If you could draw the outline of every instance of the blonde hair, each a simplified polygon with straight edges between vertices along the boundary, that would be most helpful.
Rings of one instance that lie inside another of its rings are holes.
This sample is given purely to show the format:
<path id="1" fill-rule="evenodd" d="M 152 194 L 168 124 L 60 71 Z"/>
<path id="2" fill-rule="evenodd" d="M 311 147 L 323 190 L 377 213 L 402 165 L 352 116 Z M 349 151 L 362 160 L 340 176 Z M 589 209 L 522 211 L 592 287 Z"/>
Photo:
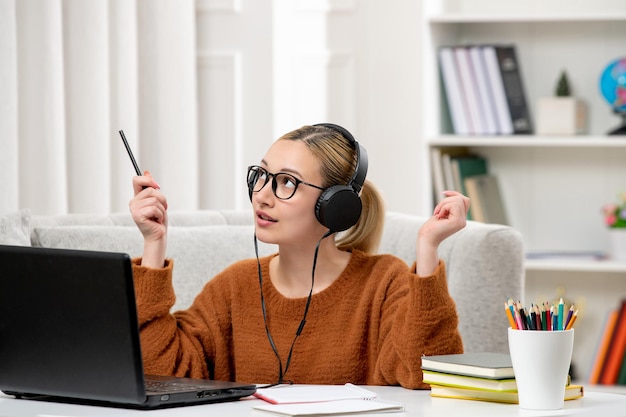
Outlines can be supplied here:
<path id="1" fill-rule="evenodd" d="M 349 183 L 356 168 L 356 154 L 353 144 L 339 132 L 331 128 L 317 125 L 319 126 L 304 126 L 282 136 L 278 140 L 301 140 L 321 163 L 322 186 L 326 188 L 336 185 L 344 185 Z M 381 240 L 384 223 L 384 204 L 381 196 L 372 183 L 366 179 L 361 191 L 362 210 L 361 215 L 356 224 L 336 238 L 337 248 L 344 250 L 356 249 L 369 253 L 375 253 Z"/>

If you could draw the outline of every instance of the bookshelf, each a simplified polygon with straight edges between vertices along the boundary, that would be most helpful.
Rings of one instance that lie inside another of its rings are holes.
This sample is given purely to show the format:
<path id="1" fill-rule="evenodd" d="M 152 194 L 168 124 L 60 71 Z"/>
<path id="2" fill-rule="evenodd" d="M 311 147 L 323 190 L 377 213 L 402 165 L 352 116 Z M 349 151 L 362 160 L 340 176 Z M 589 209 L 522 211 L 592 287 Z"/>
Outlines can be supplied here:
<path id="1" fill-rule="evenodd" d="M 489 171 L 497 176 L 510 224 L 523 234 L 526 251 L 610 251 L 608 231 L 602 222 L 601 205 L 616 201 L 617 193 L 626 191 L 626 136 L 618 137 L 605 135 L 621 123 L 600 94 L 598 83 L 603 68 L 612 60 L 626 55 L 623 41 L 626 37 L 626 2 L 615 0 L 600 0 L 580 2 L 529 0 L 524 2 L 508 0 L 433 0 L 422 3 L 422 125 L 423 161 L 422 166 L 423 198 L 428 208 L 433 206 L 432 182 L 430 156 L 432 148 L 463 147 L 488 159 Z M 552 95 L 561 71 L 566 70 L 575 96 L 585 101 L 588 113 L 586 134 L 573 136 L 523 135 L 499 136 L 454 135 L 446 107 L 438 68 L 437 51 L 442 45 L 515 44 L 532 123 L 537 99 Z M 586 379 L 606 312 L 626 296 L 626 262 L 572 260 L 528 260 L 526 267 L 525 302 L 529 303 L 541 297 L 554 297 L 561 291 L 584 305 L 578 326 L 573 359 L 580 379 Z"/>

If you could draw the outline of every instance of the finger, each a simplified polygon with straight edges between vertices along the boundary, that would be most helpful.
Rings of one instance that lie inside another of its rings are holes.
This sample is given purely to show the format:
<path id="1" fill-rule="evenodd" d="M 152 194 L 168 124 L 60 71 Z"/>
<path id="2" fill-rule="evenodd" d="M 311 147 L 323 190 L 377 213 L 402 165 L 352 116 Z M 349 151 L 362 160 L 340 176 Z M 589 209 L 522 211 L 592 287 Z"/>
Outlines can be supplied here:
<path id="1" fill-rule="evenodd" d="M 438 214 L 441 208 L 441 204 L 449 201 L 452 199 L 461 201 L 465 212 L 467 213 L 469 209 L 470 205 L 470 199 L 464 195 L 456 191 L 448 190 L 443 192 L 444 196 L 446 196 L 438 205 L 435 209 L 434 214 Z"/>
<path id="2" fill-rule="evenodd" d="M 152 189 L 146 189 L 149 190 L 145 192 L 145 197 L 143 194 L 131 200 L 130 204 L 131 212 L 135 213 L 139 213 L 147 208 L 153 207 L 163 212 L 167 211 L 167 201 L 164 195 L 159 192 Z"/>
<path id="3" fill-rule="evenodd" d="M 449 198 L 442 201 L 438 206 L 436 211 L 434 215 L 437 219 L 445 219 L 449 218 L 458 217 L 466 218 L 466 209 L 465 202 L 460 198 Z"/>
<path id="4" fill-rule="evenodd" d="M 132 199 L 129 204 L 132 219 L 138 224 L 143 223 L 147 223 L 156 219 L 156 221 L 162 224 L 167 223 L 166 215 L 167 207 L 167 202 L 165 198 L 162 194 L 158 193 L 157 195 L 145 197 L 141 194 Z M 150 194 L 149 190 L 156 191 L 150 188 L 145 191 Z"/>
<path id="5" fill-rule="evenodd" d="M 145 171 L 144 176 L 134 176 L 132 181 L 133 185 L 134 194 L 136 195 L 144 189 L 149 188 L 160 189 L 160 185 L 156 182 L 152 176 L 149 171 Z"/>

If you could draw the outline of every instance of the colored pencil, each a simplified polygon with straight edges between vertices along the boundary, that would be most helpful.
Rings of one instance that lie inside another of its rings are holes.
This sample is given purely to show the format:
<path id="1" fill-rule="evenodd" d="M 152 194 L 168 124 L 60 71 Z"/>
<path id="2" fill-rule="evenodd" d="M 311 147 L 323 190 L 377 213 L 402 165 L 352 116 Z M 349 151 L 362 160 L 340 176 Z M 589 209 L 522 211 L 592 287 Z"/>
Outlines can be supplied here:
<path id="1" fill-rule="evenodd" d="M 504 304 L 507 317 L 509 321 L 510 327 L 513 329 L 517 329 L 517 324 L 516 324 L 512 314 L 512 312 L 508 302 L 505 302 Z"/>

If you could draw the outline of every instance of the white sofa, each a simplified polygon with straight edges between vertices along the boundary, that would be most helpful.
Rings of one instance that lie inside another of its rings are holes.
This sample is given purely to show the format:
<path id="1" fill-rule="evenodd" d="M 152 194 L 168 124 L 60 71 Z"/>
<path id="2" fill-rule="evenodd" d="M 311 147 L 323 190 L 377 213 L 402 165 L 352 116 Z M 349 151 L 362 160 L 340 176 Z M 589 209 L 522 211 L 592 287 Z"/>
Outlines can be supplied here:
<path id="1" fill-rule="evenodd" d="M 507 226 L 468 222 L 467 227 L 443 242 L 440 248 L 440 256 L 447 264 L 449 290 L 456 303 L 465 351 L 472 352 L 483 351 L 508 352 L 507 331 L 508 323 L 504 310 L 504 301 L 509 297 L 521 299 L 523 292 L 523 245 L 520 233 Z M 254 257 L 252 216 L 249 211 L 228 211 L 207 210 L 190 212 L 171 212 L 167 256 L 175 259 L 174 284 L 177 296 L 175 309 L 187 307 L 204 284 L 222 269 L 236 260 Z M 141 254 L 143 245 L 142 237 L 128 213 L 117 213 L 106 215 L 73 214 L 54 216 L 37 216 L 24 209 L 19 212 L 0 216 L 0 244 L 36 246 L 124 252 L 134 257 Z M 379 252 L 394 254 L 409 263 L 413 262 L 417 232 L 425 218 L 398 213 L 387 213 L 385 222 L 384 233 Z M 275 251 L 275 247 L 260 243 L 260 254 L 268 254 Z"/>

